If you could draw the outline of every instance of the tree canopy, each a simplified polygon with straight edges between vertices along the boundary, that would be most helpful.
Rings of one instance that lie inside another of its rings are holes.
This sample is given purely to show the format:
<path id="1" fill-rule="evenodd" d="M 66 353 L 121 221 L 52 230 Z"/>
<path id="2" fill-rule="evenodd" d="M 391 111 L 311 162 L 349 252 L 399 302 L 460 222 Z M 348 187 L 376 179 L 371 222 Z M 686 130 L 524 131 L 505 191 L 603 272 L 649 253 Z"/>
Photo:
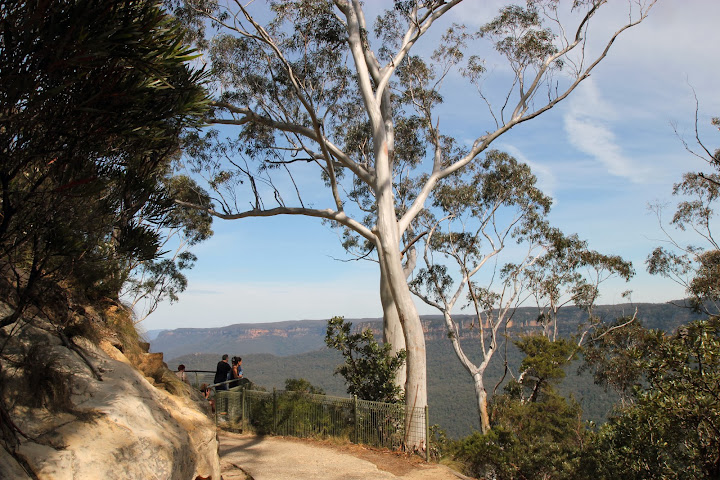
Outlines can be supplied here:
<path id="1" fill-rule="evenodd" d="M 662 207 L 658 205 L 652 206 L 665 233 L 664 246 L 657 247 L 648 257 L 646 262 L 649 273 L 666 277 L 685 287 L 691 306 L 699 311 L 716 315 L 720 312 L 720 245 L 712 232 L 717 218 L 716 205 L 720 197 L 720 149 L 711 150 L 699 136 L 696 119 L 695 145 L 691 145 L 682 140 L 688 152 L 706 162 L 710 171 L 686 172 L 680 182 L 675 184 L 672 193 L 679 200 L 668 226 L 675 229 L 675 234 L 667 230 L 661 219 Z M 720 118 L 714 117 L 711 124 L 720 130 Z M 684 232 L 692 233 L 690 238 L 676 238 Z"/>
<path id="2" fill-rule="evenodd" d="M 620 475 L 631 479 L 650 478 L 718 478 L 720 474 L 720 339 L 717 287 L 720 283 L 720 272 L 717 268 L 718 245 L 713 236 L 720 150 L 712 151 L 704 146 L 696 131 L 697 152 L 686 145 L 688 150 L 704 159 L 710 168 L 710 172 L 688 172 L 675 187 L 673 194 L 681 197 L 670 224 L 681 231 L 688 230 L 694 234 L 689 243 L 681 242 L 668 232 L 666 246 L 655 249 L 648 258 L 648 271 L 673 279 L 685 286 L 691 302 L 683 306 L 702 313 L 706 318 L 689 323 L 671 333 L 649 330 L 636 325 L 621 332 L 609 327 L 585 350 L 586 362 L 594 369 L 596 381 L 620 391 L 624 404 L 599 432 L 585 459 L 587 469 L 599 478 L 616 478 Z M 720 121 L 713 119 L 713 124 L 720 127 Z"/>
<path id="3" fill-rule="evenodd" d="M 179 197 L 199 202 L 206 197 L 189 178 L 174 177 L 171 163 L 179 155 L 181 131 L 200 127 L 208 99 L 203 84 L 207 73 L 188 67 L 194 51 L 182 43 L 183 29 L 154 1 L 103 2 L 94 0 L 69 0 L 46 2 L 28 0 L 3 4 L 0 43 L 0 251 L 4 289 L 17 308 L 14 317 L 3 319 L 3 324 L 14 320 L 31 297 L 40 295 L 38 280 L 44 277 L 66 282 L 90 298 L 117 297 L 123 285 L 140 265 L 148 266 L 164 255 L 163 244 L 169 229 L 179 230 L 191 244 L 211 235 L 209 215 L 180 209 L 173 202 Z M 175 285 L 182 288 L 183 277 L 175 275 Z M 175 263 L 175 273 L 189 264 Z M 180 261 L 191 262 L 193 257 L 186 253 Z"/>

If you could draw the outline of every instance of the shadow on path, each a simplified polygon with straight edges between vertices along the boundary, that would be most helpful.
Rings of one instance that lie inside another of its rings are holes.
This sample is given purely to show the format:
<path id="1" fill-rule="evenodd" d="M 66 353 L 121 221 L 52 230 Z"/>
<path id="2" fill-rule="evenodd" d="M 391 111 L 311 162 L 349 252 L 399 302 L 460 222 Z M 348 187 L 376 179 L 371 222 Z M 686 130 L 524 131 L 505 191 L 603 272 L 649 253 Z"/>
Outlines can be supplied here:
<path id="1" fill-rule="evenodd" d="M 420 462 L 410 462 L 400 476 L 381 469 L 374 462 L 359 458 L 353 454 L 326 446 L 282 437 L 260 436 L 219 432 L 221 468 L 224 480 L 394 480 L 457 480 L 462 477 L 445 466 Z"/>

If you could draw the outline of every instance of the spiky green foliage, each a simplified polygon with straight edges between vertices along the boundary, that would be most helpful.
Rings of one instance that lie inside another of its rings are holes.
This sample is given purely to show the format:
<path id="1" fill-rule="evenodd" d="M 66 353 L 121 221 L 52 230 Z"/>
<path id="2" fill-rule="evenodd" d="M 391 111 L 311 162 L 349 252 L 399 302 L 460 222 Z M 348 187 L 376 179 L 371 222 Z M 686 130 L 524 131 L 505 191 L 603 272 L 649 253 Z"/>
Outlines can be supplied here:
<path id="1" fill-rule="evenodd" d="M 41 277 L 65 280 L 90 296 L 117 296 L 133 268 L 161 257 L 166 229 L 185 229 L 194 242 L 210 235 L 208 215 L 179 213 L 174 203 L 175 195 L 198 201 L 206 196 L 188 179 L 181 181 L 172 177 L 171 161 L 179 154 L 181 131 L 200 126 L 207 101 L 203 86 L 205 74 L 187 67 L 195 53 L 181 43 L 181 27 L 152 0 L 108 2 L 93 0 L 67 0 L 48 2 L 29 0 L 2 4 L 2 34 L 0 38 L 0 248 L 4 278 L 12 278 L 17 306 L 21 306 Z"/>
<path id="2" fill-rule="evenodd" d="M 392 403 L 400 401 L 401 390 L 394 382 L 397 371 L 403 365 L 406 356 L 404 349 L 392 356 L 391 352 L 391 345 L 387 343 L 380 345 L 375 341 L 372 330 L 368 328 L 359 333 L 352 333 L 352 323 L 344 321 L 343 317 L 333 317 L 328 323 L 325 341 L 328 346 L 341 352 L 346 362 L 336 368 L 336 373 L 345 378 L 348 393 L 364 400 L 376 401 Z"/>

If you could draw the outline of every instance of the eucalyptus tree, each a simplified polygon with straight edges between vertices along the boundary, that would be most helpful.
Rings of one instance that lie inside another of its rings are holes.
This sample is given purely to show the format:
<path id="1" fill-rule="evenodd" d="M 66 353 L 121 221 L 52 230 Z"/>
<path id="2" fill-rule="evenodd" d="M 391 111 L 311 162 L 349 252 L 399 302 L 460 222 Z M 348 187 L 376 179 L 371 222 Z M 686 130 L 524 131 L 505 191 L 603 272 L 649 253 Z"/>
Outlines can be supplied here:
<path id="1" fill-rule="evenodd" d="M 648 257 L 647 264 L 649 273 L 666 277 L 685 287 L 692 307 L 703 312 L 716 315 L 720 313 L 720 243 L 713 233 L 713 228 L 716 224 L 716 206 L 720 196 L 720 149 L 711 150 L 701 139 L 698 131 L 696 114 L 696 144 L 692 147 L 684 141 L 685 147 L 690 153 L 706 162 L 711 171 L 688 172 L 683 175 L 682 181 L 674 186 L 673 195 L 681 197 L 669 225 L 681 232 L 693 233 L 692 243 L 685 243 L 663 227 L 661 216 L 661 208 L 657 205 L 652 207 L 658 216 L 658 220 L 666 237 L 665 246 L 656 248 Z M 711 124 L 720 130 L 720 118 L 714 117 Z"/>
<path id="2" fill-rule="evenodd" d="M 549 243 L 548 251 L 523 273 L 523 281 L 538 307 L 537 321 L 544 326 L 543 334 L 553 341 L 558 340 L 558 314 L 560 309 L 567 305 L 573 305 L 583 310 L 587 315 L 586 321 L 578 325 L 578 346 L 582 345 L 586 337 L 597 329 L 601 320 L 593 314 L 593 309 L 600 295 L 600 286 L 609 279 L 618 277 L 627 282 L 635 273 L 631 263 L 618 256 L 603 254 L 588 248 L 588 243 L 574 235 L 555 235 Z M 629 291 L 623 295 L 630 295 Z"/>
<path id="3" fill-rule="evenodd" d="M 490 151 L 483 162 L 473 163 L 463 170 L 463 175 L 456 173 L 441 181 L 433 195 L 433 206 L 439 208 L 443 216 L 440 221 L 427 217 L 429 232 L 425 242 L 424 265 L 410 282 L 411 290 L 427 304 L 436 308 L 442 313 L 451 343 L 458 359 L 471 376 L 474 384 L 481 431 L 489 432 L 488 398 L 483 376 L 500 343 L 498 339 L 518 305 L 526 297 L 520 275 L 543 254 L 553 232 L 545 220 L 552 201 L 535 186 L 536 180 L 528 166 L 502 152 Z M 468 328 L 462 328 L 455 315 L 458 302 L 472 310 L 474 318 Z M 480 346 L 481 358 L 477 366 L 463 348 L 463 340 L 471 342 L 473 352 Z M 516 250 L 511 257 L 515 262 L 500 263 L 506 248 Z M 477 346 L 474 340 L 471 336 L 477 336 Z"/>
<path id="4" fill-rule="evenodd" d="M 473 379 L 482 433 L 489 432 L 488 397 L 484 383 L 484 373 L 500 345 L 498 337 L 504 335 L 517 307 L 531 297 L 540 298 L 551 290 L 555 301 L 566 286 L 572 283 L 574 296 L 568 295 L 577 305 L 589 302 L 588 309 L 598 296 L 598 283 L 593 284 L 579 269 L 584 266 L 607 273 L 596 282 L 618 273 L 629 279 L 631 265 L 616 257 L 611 257 L 588 250 L 586 242 L 579 241 L 576 236 L 568 237 L 546 221 L 552 201 L 537 188 L 536 179 L 528 166 L 505 153 L 490 150 L 484 161 L 471 164 L 462 172 L 443 179 L 434 192 L 432 206 L 442 212 L 443 218 L 438 221 L 429 215 L 424 218 L 429 232 L 425 242 L 424 265 L 410 283 L 411 290 L 427 304 L 438 309 L 443 316 L 456 356 Z M 456 320 L 459 301 L 462 308 L 470 307 L 474 317 L 468 330 Z M 479 345 L 481 358 L 478 364 L 473 363 L 463 342 L 469 342 L 474 353 Z M 552 304 L 555 317 L 561 305 L 556 301 Z M 537 320 L 543 324 L 546 314 L 542 311 Z M 552 339 L 556 340 L 557 327 Z"/>
<path id="5" fill-rule="evenodd" d="M 623 404 L 599 431 L 583 460 L 586 469 L 598 478 L 617 478 L 618 474 L 630 478 L 720 478 L 720 315 L 720 248 L 713 234 L 716 218 L 715 207 L 720 195 L 720 149 L 710 150 L 699 137 L 696 116 L 695 146 L 684 142 L 688 151 L 705 161 L 710 171 L 687 172 L 673 190 L 673 194 L 681 198 L 670 223 L 678 231 L 675 235 L 663 228 L 666 238 L 665 245 L 654 250 L 647 258 L 648 272 L 671 279 L 685 287 L 690 306 L 708 317 L 682 326 L 672 333 L 646 329 L 636 324 L 628 331 L 618 332 L 606 327 L 601 339 L 586 350 L 586 363 L 594 372 L 596 382 L 612 387 L 622 394 Z M 683 232 L 692 233 L 691 244 L 675 237 Z M 712 118 L 712 124 L 720 129 L 720 119 Z M 661 210 L 655 206 L 659 221 Z"/>
<path id="6" fill-rule="evenodd" d="M 230 140 L 217 131 L 196 139 L 195 169 L 206 174 L 215 192 L 213 203 L 191 205 L 224 219 L 289 215 L 304 215 L 330 221 L 346 231 L 346 244 L 360 246 L 379 263 L 386 332 L 402 332 L 402 336 L 385 339 L 407 351 L 406 404 L 426 406 L 425 347 L 422 328 L 406 279 L 413 262 L 413 240 L 422 233 L 416 222 L 426 209 L 426 201 L 442 179 L 469 166 L 501 135 L 555 107 L 592 73 L 621 33 L 645 20 L 655 1 L 629 1 L 629 13 L 594 54 L 588 42 L 593 17 L 608 4 L 602 0 L 575 1 L 565 6 L 554 0 L 529 0 L 525 6 L 509 5 L 502 8 L 499 15 L 474 31 L 460 25 L 440 25 L 449 12 L 459 7 L 462 1 L 396 1 L 370 25 L 360 0 L 301 0 L 258 2 L 195 0 L 169 0 L 177 15 L 195 28 L 194 37 L 207 51 L 217 85 L 212 124 L 237 126 Z M 443 100 L 440 89 L 450 71 L 459 71 L 478 91 L 477 101 L 488 106 L 488 114 L 474 125 L 474 139 L 464 148 L 440 125 L 438 109 Z M 501 79 L 505 86 L 497 97 L 483 87 L 488 74 L 484 61 L 490 58 L 507 63 Z M 438 28 L 447 28 L 433 53 L 422 41 Z M 312 170 L 319 176 L 320 184 L 307 179 Z M 417 446 L 423 439 L 414 439 L 409 444 Z"/>

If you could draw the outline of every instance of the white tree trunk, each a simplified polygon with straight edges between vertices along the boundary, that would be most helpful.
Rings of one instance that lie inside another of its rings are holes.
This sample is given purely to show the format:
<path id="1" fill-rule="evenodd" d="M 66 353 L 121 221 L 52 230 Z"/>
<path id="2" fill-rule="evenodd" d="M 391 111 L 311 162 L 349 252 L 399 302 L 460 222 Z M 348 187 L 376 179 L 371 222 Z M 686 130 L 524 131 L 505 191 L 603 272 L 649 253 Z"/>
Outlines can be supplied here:
<path id="1" fill-rule="evenodd" d="M 403 330 L 407 355 L 407 376 L 405 385 L 406 405 L 406 446 L 411 449 L 422 449 L 426 447 L 424 423 L 417 412 L 422 412 L 427 405 L 426 357 L 424 333 L 421 322 L 410 292 L 402 263 L 400 248 L 400 238 L 392 188 L 392 175 L 388 154 L 387 144 L 378 142 L 376 149 L 377 182 L 375 186 L 378 218 L 375 233 L 377 237 L 377 247 L 381 265 L 385 266 L 386 279 L 397 310 L 398 318 Z"/>
<path id="2" fill-rule="evenodd" d="M 395 355 L 398 351 L 406 349 L 405 344 L 405 340 L 397 309 L 385 271 L 382 261 L 380 261 L 380 268 L 381 272 L 380 279 L 380 294 L 383 311 L 383 342 L 391 344 L 392 348 L 390 354 Z M 406 374 L 407 362 L 398 371 L 395 378 L 395 383 L 404 393 L 407 375 Z"/>
<path id="3" fill-rule="evenodd" d="M 490 431 L 490 425 L 487 404 L 487 393 L 484 387 L 484 374 L 488 364 L 495 350 L 487 350 L 483 352 L 484 360 L 480 365 L 475 366 L 465 354 L 459 342 L 458 333 L 456 329 L 452 329 L 452 344 L 457 357 L 466 370 L 467 370 L 473 379 L 478 411 L 478 416 L 481 428 L 481 431 L 484 435 Z M 450 326 L 454 325 L 449 320 L 449 315 L 445 313 L 446 322 Z M 484 342 L 482 348 L 485 349 Z M 481 324 L 479 328 L 483 328 Z"/>
<path id="4" fill-rule="evenodd" d="M 487 402 L 487 393 L 485 389 L 483 380 L 484 372 L 478 371 L 473 375 L 474 385 L 476 395 L 478 412 L 480 421 L 481 431 L 483 434 L 487 434 L 490 430 L 490 425 Z"/>
<path id="5" fill-rule="evenodd" d="M 406 407 L 406 446 L 411 449 L 423 449 L 426 445 L 424 422 L 421 417 L 427 404 L 426 354 L 424 334 L 418 313 L 413 302 L 407 283 L 402 273 L 402 268 L 399 258 L 399 253 L 396 248 L 395 253 L 398 257 L 396 265 L 388 265 L 389 283 L 395 299 L 398 317 L 403 329 L 407 354 L 405 391 Z M 389 252 L 391 257 L 393 252 Z"/>

